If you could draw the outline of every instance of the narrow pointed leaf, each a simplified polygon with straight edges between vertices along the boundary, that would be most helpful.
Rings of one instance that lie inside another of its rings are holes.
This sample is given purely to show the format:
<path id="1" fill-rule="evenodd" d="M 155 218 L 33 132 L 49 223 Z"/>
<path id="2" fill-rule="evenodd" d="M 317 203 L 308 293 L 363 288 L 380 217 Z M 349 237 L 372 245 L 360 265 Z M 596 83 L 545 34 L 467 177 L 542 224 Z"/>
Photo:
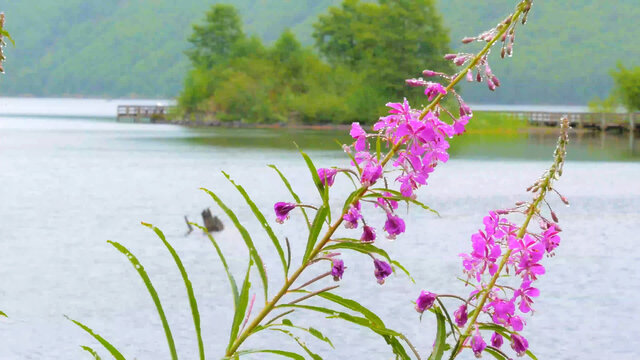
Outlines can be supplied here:
<path id="1" fill-rule="evenodd" d="M 207 189 L 201 188 L 204 191 L 208 193 L 232 221 L 240 233 L 249 251 L 251 257 L 255 263 L 262 281 L 265 301 L 268 299 L 268 281 L 265 266 L 246 228 L 240 223 L 238 218 L 232 210 L 226 206 L 224 202 L 215 194 Z"/>
<path id="2" fill-rule="evenodd" d="M 308 155 L 299 148 L 298 148 L 310 172 L 314 183 L 319 193 L 324 205 L 328 207 L 328 195 L 325 191 L 325 187 L 321 182 L 319 177 L 317 173 L 317 169 Z"/>
<path id="3" fill-rule="evenodd" d="M 296 203 L 300 204 L 301 200 L 297 194 L 295 193 L 286 177 L 283 174 L 275 165 L 267 165 L 276 171 L 287 188 L 296 202 Z M 311 226 L 311 224 L 305 208 L 301 207 L 297 208 L 300 209 L 304 216 L 308 227 L 309 229 Z"/>
<path id="4" fill-rule="evenodd" d="M 343 214 L 347 212 L 356 197 L 360 197 L 366 189 L 364 188 L 358 188 L 358 189 L 352 192 L 347 198 L 343 206 Z"/>
<path id="5" fill-rule="evenodd" d="M 172 358 L 172 359 L 177 360 L 177 352 L 171 331 L 158 295 L 151 282 L 151 281 L 143 267 L 135 256 L 124 246 L 116 242 L 108 241 L 114 247 L 128 258 L 130 262 L 136 270 L 143 281 L 155 305 L 163 326 Z"/>
<path id="6" fill-rule="evenodd" d="M 95 339 L 117 360 L 126 360 L 124 356 L 111 344 L 106 340 L 98 334 L 93 332 L 93 330 L 81 323 L 77 321 L 72 319 L 65 315 L 66 318 L 81 328 Z"/>
<path id="7" fill-rule="evenodd" d="M 447 335 L 446 328 L 445 317 L 442 313 L 438 307 L 434 308 L 434 312 L 437 318 L 437 330 L 434 348 L 429 360 L 441 360 L 443 355 L 446 344 L 446 339 Z"/>
<path id="8" fill-rule="evenodd" d="M 484 350 L 484 352 L 488 353 L 498 360 L 508 360 L 508 358 L 504 356 L 501 352 L 497 351 L 491 347 L 486 347 Z"/>
<path id="9" fill-rule="evenodd" d="M 232 274 L 230 270 L 223 254 L 220 248 L 212 235 L 208 232 L 206 228 L 196 223 L 190 223 L 190 224 L 199 228 L 206 234 L 211 242 L 215 248 L 227 275 L 230 285 L 233 297 L 234 303 L 234 309 L 238 308 L 239 297 L 239 293 L 235 279 Z"/>
<path id="10" fill-rule="evenodd" d="M 101 358 L 97 352 L 95 350 L 88 346 L 81 346 L 82 349 L 88 352 L 93 356 L 94 360 L 101 360 Z"/>
<path id="11" fill-rule="evenodd" d="M 300 338 L 296 336 L 292 333 L 289 331 L 282 329 L 276 328 L 272 328 L 269 330 L 281 332 L 289 336 L 296 341 L 301 348 L 310 356 L 315 360 L 322 360 L 322 357 L 312 352 Z"/>
<path id="12" fill-rule="evenodd" d="M 278 239 L 262 213 L 246 192 L 243 187 L 235 183 L 226 172 L 222 172 L 227 179 L 233 184 L 243 197 L 251 209 L 254 215 L 261 225 L 271 240 L 279 256 L 284 269 L 285 275 L 287 275 L 287 261 L 286 263 L 284 252 L 279 240 Z"/>
<path id="13" fill-rule="evenodd" d="M 294 325 L 291 321 L 287 319 L 283 319 L 281 324 L 276 323 L 263 326 L 262 325 L 262 329 L 257 330 L 256 332 L 263 329 L 267 328 L 280 327 L 284 326 L 285 327 L 289 327 L 297 329 L 308 333 L 318 339 L 329 344 L 332 347 L 334 347 L 330 339 L 324 335 L 318 330 L 312 327 L 306 328 Z"/>
<path id="14" fill-rule="evenodd" d="M 250 270 L 254 262 L 250 261 L 241 290 L 239 302 L 238 306 L 235 310 L 230 335 L 229 346 L 228 344 L 227 350 L 229 350 L 238 336 L 241 324 L 244 318 L 248 303 L 249 299 L 249 292 L 251 284 L 249 280 L 250 276 Z"/>
<path id="15" fill-rule="evenodd" d="M 248 354 L 261 353 L 269 353 L 278 355 L 296 360 L 305 360 L 304 356 L 292 352 L 280 350 L 246 350 L 242 351 L 236 352 L 236 355 L 240 356 Z"/>
<path id="16" fill-rule="evenodd" d="M 424 209 L 433 213 L 439 216 L 441 215 L 435 210 L 421 202 L 417 200 L 404 196 L 400 193 L 394 190 L 388 189 L 372 189 L 372 191 L 385 191 L 391 193 L 393 196 L 384 195 L 380 193 L 375 193 L 367 194 L 364 198 L 381 198 L 389 200 L 400 201 L 404 201 L 408 203 L 412 203 L 419 206 Z"/>
<path id="17" fill-rule="evenodd" d="M 0 316 L 7 317 L 8 317 L 4 312 L 0 311 Z"/>
<path id="18" fill-rule="evenodd" d="M 158 228 L 150 224 L 142 223 L 143 225 L 152 229 L 161 240 L 170 253 L 182 277 L 187 292 L 195 330 L 198 344 L 199 356 L 201 360 L 205 360 L 204 346 L 201 331 L 201 327 L 199 311 L 193 287 L 185 268 L 179 256 L 175 250 L 167 240 L 162 231 Z"/>
<path id="19" fill-rule="evenodd" d="M 312 252 L 314 248 L 328 213 L 329 209 L 324 205 L 318 209 L 310 230 L 306 248 L 303 258 L 303 264 L 307 263 Z"/>

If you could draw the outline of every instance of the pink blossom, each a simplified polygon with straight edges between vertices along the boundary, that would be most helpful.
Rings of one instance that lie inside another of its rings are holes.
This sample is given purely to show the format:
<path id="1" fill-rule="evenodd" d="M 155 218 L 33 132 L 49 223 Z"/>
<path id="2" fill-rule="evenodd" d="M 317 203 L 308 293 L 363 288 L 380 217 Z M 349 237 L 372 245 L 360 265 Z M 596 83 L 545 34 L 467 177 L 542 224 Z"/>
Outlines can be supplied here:
<path id="1" fill-rule="evenodd" d="M 384 226 L 385 231 L 388 233 L 388 238 L 393 239 L 398 235 L 405 232 L 405 222 L 399 217 L 391 214 L 387 214 L 387 219 Z"/>
<path id="2" fill-rule="evenodd" d="M 331 186 L 334 184 L 336 173 L 337 175 L 338 170 L 336 169 L 325 168 L 321 168 L 316 170 L 321 183 L 325 186 Z"/>

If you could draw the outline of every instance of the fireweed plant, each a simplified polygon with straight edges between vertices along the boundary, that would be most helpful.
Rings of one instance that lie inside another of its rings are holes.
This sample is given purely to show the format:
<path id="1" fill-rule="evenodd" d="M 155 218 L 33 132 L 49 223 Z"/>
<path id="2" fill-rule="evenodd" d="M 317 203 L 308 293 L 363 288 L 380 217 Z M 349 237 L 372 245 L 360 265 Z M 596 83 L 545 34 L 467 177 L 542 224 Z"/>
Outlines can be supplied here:
<path id="1" fill-rule="evenodd" d="M 227 215 L 241 235 L 249 251 L 247 269 L 240 284 L 236 281 L 217 242 L 211 234 L 207 234 L 219 257 L 228 278 L 235 310 L 223 359 L 235 359 L 248 354 L 267 353 L 295 359 L 305 359 L 303 355 L 283 349 L 243 349 L 243 345 L 249 337 L 265 331 L 275 331 L 290 337 L 309 358 L 320 359 L 298 335 L 305 333 L 332 346 L 331 340 L 316 329 L 295 324 L 286 317 L 301 311 L 314 312 L 364 327 L 381 336 L 398 359 L 423 358 L 414 345 L 401 333 L 387 327 L 380 317 L 354 300 L 342 297 L 332 292 L 345 274 L 346 266 L 340 255 L 348 250 L 371 256 L 373 275 L 380 285 L 397 270 L 409 273 L 376 244 L 382 236 L 393 240 L 405 232 L 406 224 L 396 211 L 402 202 L 433 211 L 417 199 L 416 190 L 425 185 L 437 165 L 448 160 L 449 139 L 464 132 L 473 113 L 453 88 L 462 80 L 485 82 L 492 92 L 501 84 L 489 67 L 488 54 L 497 42 L 502 42 L 501 57 L 512 56 L 517 23 L 525 23 L 533 0 L 519 2 L 514 12 L 493 28 L 474 37 L 463 38 L 463 43 L 482 42 L 484 47 L 476 54 L 466 53 L 449 54 L 444 57 L 460 68 L 453 76 L 425 69 L 423 76 L 441 81 L 427 81 L 422 78 L 406 80 L 409 86 L 423 88 L 429 103 L 426 107 L 414 108 L 406 101 L 388 104 L 389 115 L 381 117 L 369 132 L 357 123 L 352 124 L 350 134 L 354 141 L 342 147 L 351 160 L 351 168 L 316 168 L 309 156 L 300 150 L 320 199 L 317 203 L 302 202 L 282 172 L 272 165 L 294 200 L 277 202 L 273 207 L 276 222 L 283 224 L 298 211 L 305 218 L 308 234 L 300 265 L 291 264 L 292 250 L 298 243 L 277 237 L 263 212 L 257 207 L 243 187 L 224 174 L 242 196 L 269 238 L 282 266 L 283 284 L 273 293 L 268 286 L 266 268 L 251 236 L 235 214 L 215 192 L 204 189 Z M 509 358 L 501 348 L 503 341 L 509 341 L 517 355 L 529 354 L 527 340 L 519 334 L 525 324 L 521 315 L 531 312 L 532 299 L 540 294 L 532 283 L 545 272 L 540 262 L 545 253 L 550 254 L 559 243 L 557 217 L 551 212 L 552 221 L 543 216 L 539 208 L 561 171 L 567 139 L 565 122 L 553 166 L 531 189 L 537 196 L 531 203 L 521 203 L 512 209 L 493 211 L 484 219 L 485 229 L 472 237 L 473 252 L 461 255 L 467 284 L 474 289 L 467 297 L 421 292 L 415 304 L 418 312 L 430 311 L 437 316 L 437 334 L 429 359 L 438 360 L 449 350 L 451 360 L 468 347 L 477 355 L 487 353 L 499 359 Z M 178 358 L 173 336 L 158 294 L 140 261 L 123 244 L 108 242 L 127 257 L 147 287 L 159 314 L 172 358 Z M 193 288 L 181 259 L 160 230 L 152 225 L 143 223 L 155 232 L 168 250 L 182 275 L 187 292 L 201 359 L 205 358 L 199 311 Z M 330 209 L 330 190 L 340 173 L 352 181 L 354 188 L 339 209 Z M 112 344 L 83 324 L 70 319 L 96 339 L 117 359 L 125 358 Z M 264 303 L 257 301 L 250 278 L 253 271 L 257 272 L 261 284 Z M 459 102 L 456 116 L 441 103 L 446 96 L 452 96 Z M 506 217 L 518 213 L 525 214 L 525 222 L 518 227 Z M 452 317 L 444 305 L 453 299 L 462 303 Z M 539 220 L 542 232 L 527 232 L 528 223 L 534 218 Z M 381 212 L 385 219 L 383 223 L 374 223 L 367 213 Z M 489 346 L 483 337 L 489 331 L 494 332 Z M 327 304 L 323 306 L 306 303 L 311 298 Z M 506 273 L 518 281 L 515 285 L 503 278 Z M 84 345 L 85 350 L 97 357 L 97 351 Z M 324 273 L 317 272 L 317 267 L 324 267 Z"/>

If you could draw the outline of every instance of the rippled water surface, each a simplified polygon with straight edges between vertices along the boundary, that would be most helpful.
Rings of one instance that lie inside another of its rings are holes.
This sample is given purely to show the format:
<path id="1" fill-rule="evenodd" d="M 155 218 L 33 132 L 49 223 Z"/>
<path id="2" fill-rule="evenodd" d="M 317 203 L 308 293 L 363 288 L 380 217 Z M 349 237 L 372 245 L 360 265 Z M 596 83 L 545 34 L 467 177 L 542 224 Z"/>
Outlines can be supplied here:
<path id="1" fill-rule="evenodd" d="M 204 186 L 220 194 L 253 233 L 269 269 L 272 294 L 281 282 L 281 271 L 268 239 L 219 170 L 225 170 L 247 189 L 270 219 L 273 202 L 291 199 L 274 172 L 265 165 L 276 162 L 304 200 L 318 202 L 305 167 L 290 141 L 306 146 L 319 167 L 347 163 L 332 139 L 345 139 L 337 133 L 223 129 L 188 129 L 167 125 L 121 124 L 106 120 L 5 117 L 0 119 L 0 308 L 11 317 L 0 321 L 0 359 L 72 359 L 87 358 L 78 345 L 100 346 L 63 318 L 63 313 L 84 322 L 120 348 L 128 358 L 165 359 L 169 357 L 160 321 L 146 289 L 127 259 L 105 242 L 115 239 L 130 248 L 143 263 L 159 293 L 171 325 L 179 353 L 186 359 L 196 359 L 197 346 L 184 286 L 169 253 L 151 231 L 140 225 L 140 220 L 160 226 L 183 259 L 198 297 L 207 354 L 218 359 L 225 348 L 233 308 L 226 278 L 209 240 L 196 232 L 185 238 L 184 214 L 195 221 L 206 206 L 218 212 L 211 199 L 197 188 Z M 637 306 L 640 293 L 640 249 L 640 167 L 637 143 L 625 136 L 574 135 L 565 172 L 557 187 L 573 202 L 569 208 L 552 199 L 564 230 L 557 256 L 545 260 L 547 274 L 539 280 L 540 296 L 525 332 L 540 359 L 635 359 L 640 344 Z M 434 319 L 427 314 L 420 323 L 411 303 L 421 288 L 441 293 L 459 293 L 465 290 L 454 279 L 461 274 L 458 254 L 470 248 L 469 235 L 482 225 L 482 217 L 488 210 L 505 207 L 528 196 L 523 190 L 548 167 L 554 144 L 553 135 L 537 134 L 511 137 L 471 136 L 454 140 L 451 161 L 438 168 L 419 197 L 440 212 L 440 218 L 413 208 L 407 218 L 408 232 L 396 241 L 379 243 L 411 271 L 417 284 L 398 274 L 381 287 L 375 283 L 371 259 L 353 254 L 343 255 L 348 268 L 338 293 L 358 300 L 378 312 L 391 328 L 403 330 L 425 354 L 433 342 Z M 313 314 L 301 314 L 290 319 L 322 328 L 334 341 L 335 353 L 322 343 L 308 341 L 324 358 L 392 359 L 388 347 L 371 334 L 336 320 L 324 321 Z M 226 230 L 216 235 L 238 279 L 246 267 L 246 250 L 239 234 L 225 217 Z M 278 236 L 288 237 L 295 251 L 301 252 L 305 239 L 301 218 L 296 214 L 286 226 L 273 224 Z M 246 347 L 287 346 L 289 339 L 276 333 L 249 340 Z M 332 190 L 336 207 L 350 190 L 346 178 Z M 323 263 L 316 272 L 327 271 Z"/>

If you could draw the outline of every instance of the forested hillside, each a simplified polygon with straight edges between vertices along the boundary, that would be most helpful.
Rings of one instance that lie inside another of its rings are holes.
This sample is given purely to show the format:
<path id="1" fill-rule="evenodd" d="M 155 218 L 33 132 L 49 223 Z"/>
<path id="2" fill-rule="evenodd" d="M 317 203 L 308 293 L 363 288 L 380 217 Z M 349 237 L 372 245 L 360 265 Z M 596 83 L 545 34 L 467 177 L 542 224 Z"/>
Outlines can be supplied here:
<path id="1" fill-rule="evenodd" d="M 0 95 L 71 96 L 119 96 L 162 97 L 177 96 L 190 64 L 183 52 L 188 46 L 187 39 L 192 30 L 191 24 L 202 20 L 205 12 L 214 3 L 226 1 L 198 0 L 109 0 L 1 0 L 0 9 L 8 15 L 6 26 L 16 41 L 16 47 L 7 49 L 6 76 L 0 78 Z M 627 66 L 640 65 L 640 27 L 636 25 L 640 10 L 636 0 L 621 0 L 614 2 L 599 0 L 564 1 L 550 0 L 536 2 L 526 29 L 519 32 L 514 57 L 505 61 L 494 61 L 493 68 L 505 85 L 494 94 L 488 94 L 483 87 L 464 89 L 468 101 L 487 101 L 503 103 L 529 103 L 584 104 L 594 96 L 605 97 L 613 84 L 608 73 L 619 59 Z M 311 25 L 328 6 L 340 4 L 341 0 L 227 0 L 238 8 L 245 23 L 245 32 L 259 35 L 268 43 L 273 41 L 289 26 L 303 43 L 312 45 Z M 456 40 L 489 27 L 515 5 L 515 0 L 490 0 L 482 1 L 438 0 L 445 24 L 450 29 L 455 48 L 459 46 Z M 420 69 L 406 77 L 418 76 Z"/>

